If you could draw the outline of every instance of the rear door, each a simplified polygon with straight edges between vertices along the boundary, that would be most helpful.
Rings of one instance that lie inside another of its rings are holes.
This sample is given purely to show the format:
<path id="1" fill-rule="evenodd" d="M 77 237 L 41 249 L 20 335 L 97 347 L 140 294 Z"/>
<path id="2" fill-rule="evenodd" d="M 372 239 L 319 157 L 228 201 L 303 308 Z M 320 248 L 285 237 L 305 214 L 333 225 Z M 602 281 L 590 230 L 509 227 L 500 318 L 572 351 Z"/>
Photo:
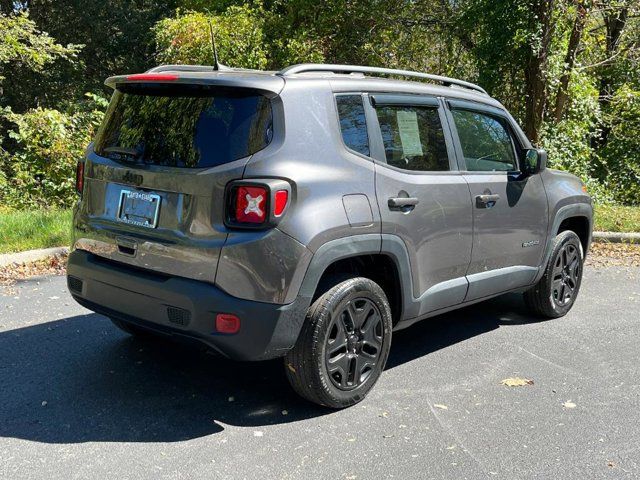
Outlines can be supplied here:
<path id="1" fill-rule="evenodd" d="M 214 282 L 219 253 L 227 237 L 227 232 L 223 224 L 225 187 L 230 180 L 241 178 L 248 158 L 268 145 L 272 137 L 273 127 L 270 99 L 254 90 L 219 88 L 210 85 L 170 84 L 155 83 L 151 84 L 120 84 L 114 95 L 101 128 L 87 156 L 83 197 L 76 218 L 76 247 L 110 259 L 151 270 L 210 282 Z"/>
<path id="2" fill-rule="evenodd" d="M 525 176 L 520 171 L 520 161 L 524 157 L 525 147 L 516 132 L 516 127 L 506 113 L 500 109 L 469 101 L 448 100 L 448 113 L 454 136 L 460 167 L 471 191 L 474 227 L 472 256 L 467 275 L 470 289 L 465 300 L 471 300 L 530 284 L 533 280 L 542 260 L 548 221 L 548 208 L 546 194 L 540 175 Z"/>
<path id="3" fill-rule="evenodd" d="M 376 191 L 382 222 L 382 233 L 400 237 L 406 245 L 410 262 L 413 294 L 420 307 L 417 315 L 463 302 L 467 288 L 465 276 L 470 260 L 472 235 L 472 222 L 469 189 L 462 175 L 458 172 L 450 136 L 444 128 L 444 115 L 438 98 L 430 96 L 371 94 L 374 113 L 372 117 L 373 131 L 378 133 L 379 142 L 372 142 L 373 154 L 376 159 Z"/>

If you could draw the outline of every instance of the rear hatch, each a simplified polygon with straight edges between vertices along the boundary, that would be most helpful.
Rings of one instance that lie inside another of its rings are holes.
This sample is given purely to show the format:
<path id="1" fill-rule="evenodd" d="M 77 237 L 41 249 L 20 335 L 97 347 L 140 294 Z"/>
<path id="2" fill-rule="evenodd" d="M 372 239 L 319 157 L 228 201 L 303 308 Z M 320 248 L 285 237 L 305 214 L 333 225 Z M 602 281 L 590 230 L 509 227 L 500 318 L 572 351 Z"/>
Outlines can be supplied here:
<path id="1" fill-rule="evenodd" d="M 229 181 L 242 178 L 244 168 L 251 155 L 267 147 L 273 136 L 273 119 L 271 99 L 277 92 L 231 85 L 234 73 L 217 76 L 224 82 L 200 78 L 191 79 L 176 75 L 156 75 L 115 78 L 116 89 L 102 125 L 86 157 L 83 197 L 75 219 L 75 246 L 103 257 L 146 269 L 210 282 L 214 281 L 220 251 L 227 237 L 224 221 L 224 203 L 225 187 Z"/>

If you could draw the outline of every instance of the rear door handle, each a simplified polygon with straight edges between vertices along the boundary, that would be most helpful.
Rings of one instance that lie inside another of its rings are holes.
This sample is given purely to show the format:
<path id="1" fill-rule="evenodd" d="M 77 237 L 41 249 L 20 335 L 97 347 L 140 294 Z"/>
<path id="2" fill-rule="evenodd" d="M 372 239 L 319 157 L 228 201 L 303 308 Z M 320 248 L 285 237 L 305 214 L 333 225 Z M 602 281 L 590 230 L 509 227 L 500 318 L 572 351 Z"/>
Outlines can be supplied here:
<path id="1" fill-rule="evenodd" d="M 481 195 L 477 195 L 475 198 L 476 202 L 476 208 L 492 208 L 495 204 L 500 198 L 500 195 L 496 194 L 485 194 Z"/>
<path id="2" fill-rule="evenodd" d="M 397 209 L 405 207 L 414 207 L 419 203 L 419 199 L 414 197 L 396 197 L 394 198 L 388 198 L 388 204 L 389 208 L 393 209 Z"/>

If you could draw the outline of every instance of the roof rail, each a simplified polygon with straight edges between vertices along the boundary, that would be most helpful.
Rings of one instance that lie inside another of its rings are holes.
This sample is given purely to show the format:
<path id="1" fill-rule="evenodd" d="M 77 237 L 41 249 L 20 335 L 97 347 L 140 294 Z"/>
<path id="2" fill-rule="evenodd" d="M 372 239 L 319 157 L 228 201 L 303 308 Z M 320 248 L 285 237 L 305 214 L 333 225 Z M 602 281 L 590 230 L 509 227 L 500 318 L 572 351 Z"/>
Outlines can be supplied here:
<path id="1" fill-rule="evenodd" d="M 488 95 L 486 91 L 481 87 L 472 83 L 447 77 L 425 73 L 396 69 L 365 66 L 326 64 L 316 64 L 308 63 L 290 66 L 276 73 L 281 76 L 285 76 L 307 72 L 322 72 L 345 73 L 374 73 L 388 75 L 395 75 L 420 78 L 439 82 L 448 87 L 453 85 L 469 89 Z"/>

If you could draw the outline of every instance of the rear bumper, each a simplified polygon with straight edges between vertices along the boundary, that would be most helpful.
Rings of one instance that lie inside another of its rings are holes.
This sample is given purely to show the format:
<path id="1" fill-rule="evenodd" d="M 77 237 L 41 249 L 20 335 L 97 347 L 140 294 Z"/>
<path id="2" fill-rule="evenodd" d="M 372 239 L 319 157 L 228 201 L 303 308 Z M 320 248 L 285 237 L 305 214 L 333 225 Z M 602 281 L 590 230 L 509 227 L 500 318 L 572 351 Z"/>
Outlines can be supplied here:
<path id="1" fill-rule="evenodd" d="M 250 301 L 236 298 L 207 283 L 180 277 L 167 276 L 142 270 L 107 260 L 82 250 L 75 250 L 70 254 L 67 269 L 68 287 L 74 299 L 82 305 L 98 313 L 142 326 L 164 334 L 189 337 L 200 341 L 229 358 L 239 360 L 260 360 L 282 356 L 294 345 L 311 299 L 299 296 L 293 303 L 282 305 Z M 215 318 L 218 313 L 229 313 L 237 315 L 242 321 L 239 333 L 232 335 L 221 334 L 215 331 Z"/>

